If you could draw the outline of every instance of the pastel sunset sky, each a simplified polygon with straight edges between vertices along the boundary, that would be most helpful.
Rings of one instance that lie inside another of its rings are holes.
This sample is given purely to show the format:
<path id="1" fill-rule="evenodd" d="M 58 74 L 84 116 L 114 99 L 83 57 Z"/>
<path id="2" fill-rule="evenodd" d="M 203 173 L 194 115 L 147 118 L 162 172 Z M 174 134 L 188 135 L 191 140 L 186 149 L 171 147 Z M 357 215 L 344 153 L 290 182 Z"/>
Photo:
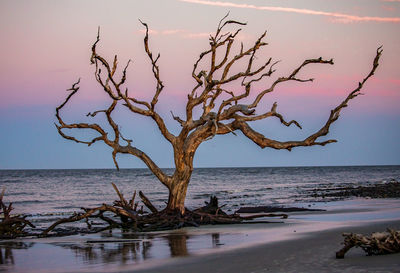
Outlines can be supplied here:
<path id="1" fill-rule="evenodd" d="M 276 119 L 258 122 L 253 125 L 268 137 L 280 140 L 300 140 L 321 127 L 329 116 L 329 112 L 347 96 L 370 71 L 377 48 L 382 45 L 384 50 L 377 73 L 366 83 L 361 96 L 351 101 L 349 107 L 342 111 L 340 119 L 331 127 L 330 137 L 339 141 L 324 147 L 298 148 L 290 152 L 259 148 L 241 134 L 218 136 L 200 146 L 195 159 L 195 167 L 266 166 L 387 165 L 400 163 L 400 0 L 151 0 L 145 1 L 123 0 L 110 1 L 102 0 L 1 0 L 0 5 L 0 169 L 114 168 L 110 149 L 100 142 L 90 147 L 62 139 L 55 127 L 55 109 L 69 93 L 65 90 L 81 77 L 80 91 L 62 112 L 66 120 L 88 122 L 87 113 L 104 108 L 109 102 L 94 78 L 94 67 L 90 65 L 91 46 L 95 40 L 99 25 L 101 30 L 98 52 L 111 60 L 116 53 L 121 67 L 131 58 L 132 62 L 128 69 L 126 87 L 140 99 L 150 99 L 156 88 L 150 65 L 143 49 L 144 30 L 138 19 L 148 23 L 150 30 L 150 47 L 153 52 L 162 54 L 159 63 L 165 88 L 156 107 L 173 133 L 178 133 L 179 125 L 171 118 L 170 109 L 178 115 L 183 113 L 188 93 L 195 84 L 191 72 L 198 55 L 208 48 L 208 36 L 215 31 L 220 19 L 229 12 L 230 19 L 246 22 L 236 42 L 249 46 L 266 30 L 268 45 L 257 56 L 260 62 L 270 57 L 281 61 L 276 67 L 275 76 L 264 82 L 266 86 L 277 77 L 286 75 L 305 59 L 316 58 L 334 59 L 335 66 L 316 65 L 307 67 L 301 75 L 306 78 L 316 78 L 313 83 L 285 83 L 264 99 L 262 107 L 268 110 L 276 100 L 279 110 L 288 120 L 295 119 L 303 126 L 302 130 L 295 127 L 284 127 Z M 125 136 L 131 138 L 137 146 L 146 152 L 162 167 L 173 167 L 172 149 L 162 137 L 152 120 L 128 114 L 124 109 L 115 114 Z M 146 167 L 139 159 L 121 155 L 117 158 L 121 167 L 130 168 Z M 89 138 L 89 133 L 76 134 Z"/>

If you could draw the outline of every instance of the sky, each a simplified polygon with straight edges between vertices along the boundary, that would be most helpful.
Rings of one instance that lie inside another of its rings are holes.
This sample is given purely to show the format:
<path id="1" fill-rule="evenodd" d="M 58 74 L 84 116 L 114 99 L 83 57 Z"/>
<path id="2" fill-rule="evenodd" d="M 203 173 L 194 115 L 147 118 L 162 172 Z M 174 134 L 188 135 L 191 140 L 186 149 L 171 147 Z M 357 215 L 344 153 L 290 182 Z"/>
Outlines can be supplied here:
<path id="1" fill-rule="evenodd" d="M 149 1 L 60 0 L 1 0 L 0 5 L 0 169 L 114 168 L 110 149 L 100 142 L 90 147 L 63 139 L 55 128 L 55 109 L 68 94 L 67 90 L 77 79 L 81 79 L 80 90 L 62 112 L 67 122 L 90 122 L 87 113 L 104 108 L 109 102 L 94 78 L 94 67 L 90 65 L 90 51 L 100 26 L 101 38 L 97 51 L 110 60 L 117 53 L 121 67 L 131 58 L 126 85 L 136 97 L 149 100 L 154 93 L 155 84 L 150 65 L 143 49 L 144 30 L 138 19 L 148 23 L 150 30 L 150 47 L 155 54 L 159 52 L 161 76 L 165 86 L 156 108 L 165 120 L 171 131 L 177 135 L 179 127 L 170 114 L 170 109 L 178 115 L 184 112 L 187 95 L 195 83 L 191 76 L 193 65 L 199 54 L 208 48 L 208 36 L 215 31 L 220 19 L 229 12 L 229 18 L 247 23 L 237 38 L 238 44 L 251 45 L 266 29 L 267 33 L 265 40 L 268 44 L 256 57 L 261 61 L 269 57 L 281 61 L 276 67 L 275 77 L 287 75 L 305 59 L 321 57 L 334 60 L 334 66 L 311 65 L 302 71 L 302 76 L 315 78 L 314 83 L 288 83 L 282 85 L 263 101 L 261 106 L 268 110 L 276 100 L 279 110 L 288 120 L 296 119 L 304 128 L 284 127 L 276 120 L 270 119 L 251 125 L 266 136 L 280 140 L 299 140 L 316 131 L 324 124 L 331 110 L 345 98 L 347 93 L 354 89 L 370 70 L 376 50 L 381 44 L 384 50 L 377 73 L 366 84 L 362 92 L 341 114 L 340 118 L 331 128 L 329 137 L 339 141 L 324 147 L 297 148 L 290 152 L 285 150 L 261 149 L 241 134 L 218 136 L 202 144 L 195 155 L 195 167 L 320 166 L 345 165 L 400 165 L 400 0 L 156 0 Z M 173 167 L 172 149 L 162 137 L 153 121 L 148 118 L 132 115 L 122 109 L 115 114 L 125 137 L 129 137 L 161 167 Z M 118 155 L 118 162 L 122 168 L 141 168 L 146 166 L 139 160 L 128 155 Z M 90 138 L 90 133 L 77 131 L 76 136 Z"/>

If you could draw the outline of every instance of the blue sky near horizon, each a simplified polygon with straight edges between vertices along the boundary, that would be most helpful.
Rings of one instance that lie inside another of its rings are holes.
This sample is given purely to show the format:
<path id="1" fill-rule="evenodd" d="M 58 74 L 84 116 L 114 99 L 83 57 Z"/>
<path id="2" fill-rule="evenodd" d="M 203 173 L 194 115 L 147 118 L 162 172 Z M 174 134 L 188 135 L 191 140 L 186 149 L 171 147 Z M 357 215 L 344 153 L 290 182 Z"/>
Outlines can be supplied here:
<path id="1" fill-rule="evenodd" d="M 68 121 L 87 121 L 86 113 L 103 108 L 107 100 L 93 77 L 93 67 L 89 65 L 90 48 L 95 39 L 97 27 L 101 26 L 101 39 L 98 51 L 110 58 L 117 53 L 122 66 L 128 59 L 134 60 L 128 71 L 127 86 L 141 98 L 151 97 L 154 91 L 154 80 L 143 49 L 143 30 L 138 17 L 150 25 L 150 45 L 154 53 L 160 52 L 161 76 L 166 86 L 157 105 L 169 128 L 176 133 L 179 128 L 168 111 L 173 110 L 176 115 L 183 112 L 187 94 L 193 85 L 191 70 L 199 53 L 207 49 L 209 33 L 214 31 L 219 20 L 229 11 L 231 19 L 248 22 L 238 39 L 249 46 L 264 30 L 268 30 L 266 41 L 270 44 L 259 55 L 260 59 L 268 57 L 281 61 L 275 76 L 284 75 L 305 59 L 321 56 L 334 59 L 336 65 L 327 67 L 313 66 L 306 69 L 302 75 L 316 79 L 314 83 L 283 85 L 265 100 L 264 106 L 269 108 L 274 101 L 278 101 L 278 109 L 288 120 L 296 119 L 303 125 L 303 129 L 283 127 L 276 119 L 253 124 L 267 136 L 281 140 L 301 139 L 318 130 L 325 122 L 330 112 L 358 83 L 369 72 L 377 46 L 383 45 L 384 51 L 379 68 L 363 89 L 364 96 L 356 97 L 342 113 L 340 118 L 331 128 L 329 137 L 339 141 L 324 147 L 297 148 L 290 152 L 283 150 L 261 149 L 241 134 L 218 136 L 202 144 L 195 155 L 195 167 L 308 166 L 355 165 L 400 165 L 400 36 L 400 1 L 376 0 L 361 1 L 357 0 L 289 0 L 203 1 L 199 0 L 109 1 L 46 0 L 30 1 L 25 0 L 17 1 L 5 0 L 0 2 L 0 57 L 2 61 L 0 65 L 0 169 L 114 168 L 111 150 L 100 142 L 89 147 L 66 140 L 59 136 L 55 127 L 55 107 L 69 94 L 65 90 L 80 77 L 82 89 L 63 112 Z M 116 114 L 124 132 L 161 167 L 174 167 L 171 147 L 161 136 L 153 122 L 149 119 L 128 114 L 122 110 Z M 145 166 L 139 159 L 119 154 L 118 161 L 122 168 L 140 168 Z"/>

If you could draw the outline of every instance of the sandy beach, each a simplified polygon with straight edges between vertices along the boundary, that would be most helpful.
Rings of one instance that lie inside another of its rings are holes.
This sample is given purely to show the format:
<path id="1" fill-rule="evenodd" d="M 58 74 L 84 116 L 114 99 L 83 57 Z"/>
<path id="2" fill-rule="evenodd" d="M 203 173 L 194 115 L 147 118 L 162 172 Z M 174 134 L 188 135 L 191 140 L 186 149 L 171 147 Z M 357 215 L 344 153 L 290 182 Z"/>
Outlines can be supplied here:
<path id="1" fill-rule="evenodd" d="M 147 269 L 133 271 L 146 273 L 157 272 L 236 272 L 400 272 L 400 254 L 396 254 L 377 256 L 366 256 L 364 252 L 360 249 L 352 249 L 346 254 L 345 259 L 335 259 L 335 252 L 341 248 L 342 236 L 342 232 L 370 233 L 376 231 L 384 230 L 389 227 L 400 229 L 400 220 L 397 221 L 364 223 L 360 226 L 348 226 L 325 231 L 316 232 L 312 232 L 295 236 L 290 239 L 278 242 L 273 242 L 251 247 L 242 248 L 224 252 L 214 253 L 206 255 L 177 259 L 165 264 Z"/>
<path id="2" fill-rule="evenodd" d="M 396 254 L 376 256 L 368 256 L 359 248 L 353 248 L 347 253 L 344 259 L 336 259 L 335 254 L 342 246 L 343 238 L 342 233 L 348 232 L 367 234 L 378 231 L 384 231 L 388 228 L 400 230 L 400 213 L 398 200 L 359 199 L 350 201 L 333 202 L 328 204 L 328 211 L 318 212 L 292 213 L 291 219 L 282 224 L 248 226 L 249 237 L 253 233 L 258 240 L 249 240 L 248 244 L 242 244 L 236 247 L 228 248 L 222 251 L 212 251 L 207 254 L 196 255 L 189 257 L 173 259 L 160 264 L 147 264 L 148 268 L 136 268 L 135 272 L 149 273 L 154 272 L 251 272 L 400 272 L 400 253 Z"/>

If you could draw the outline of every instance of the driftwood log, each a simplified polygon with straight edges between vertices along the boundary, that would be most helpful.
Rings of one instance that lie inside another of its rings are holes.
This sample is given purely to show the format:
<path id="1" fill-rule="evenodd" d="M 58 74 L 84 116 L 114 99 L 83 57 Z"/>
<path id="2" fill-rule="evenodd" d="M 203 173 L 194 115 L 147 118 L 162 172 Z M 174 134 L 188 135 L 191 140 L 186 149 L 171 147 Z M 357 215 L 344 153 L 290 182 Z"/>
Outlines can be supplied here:
<path id="1" fill-rule="evenodd" d="M 386 232 L 377 232 L 373 233 L 369 236 L 361 235 L 363 234 L 345 233 L 343 234 L 344 238 L 344 247 L 336 253 L 336 258 L 340 259 L 344 258 L 345 253 L 354 247 L 359 247 L 363 249 L 368 255 L 378 255 L 396 253 L 400 252 L 400 231 L 396 231 L 388 228 Z"/>
<path id="2" fill-rule="evenodd" d="M 30 221 L 26 220 L 26 216 L 11 216 L 11 212 L 13 209 L 11 202 L 8 206 L 3 202 L 3 198 L 5 193 L 5 187 L 0 194 L 0 215 L 2 218 L 0 224 L 0 238 L 14 238 L 17 236 L 27 234 L 24 230 L 26 226 L 35 227 Z"/>

